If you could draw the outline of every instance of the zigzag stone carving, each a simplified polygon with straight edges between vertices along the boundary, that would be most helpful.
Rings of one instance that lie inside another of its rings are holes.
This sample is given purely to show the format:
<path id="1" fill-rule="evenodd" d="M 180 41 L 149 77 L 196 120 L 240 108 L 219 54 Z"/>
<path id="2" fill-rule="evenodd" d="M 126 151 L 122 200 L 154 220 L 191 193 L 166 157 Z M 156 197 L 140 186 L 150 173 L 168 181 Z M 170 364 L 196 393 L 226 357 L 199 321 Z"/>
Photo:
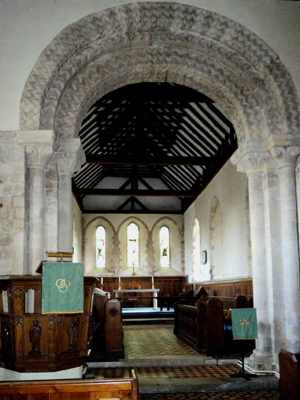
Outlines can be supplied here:
<path id="1" fill-rule="evenodd" d="M 237 23 L 225 17 L 209 11 L 182 4 L 181 3 L 139 3 L 123 5 L 88 15 L 75 23 L 66 27 L 42 53 L 28 78 L 22 95 L 20 115 L 20 126 L 22 130 L 45 129 L 57 129 L 58 136 L 66 138 L 76 136 L 81 122 L 86 112 L 93 102 L 106 93 L 123 85 L 143 81 L 162 81 L 179 83 L 203 92 L 220 104 L 235 126 L 240 144 L 244 139 L 259 140 L 275 133 L 286 134 L 291 141 L 299 136 L 300 129 L 300 113 L 299 100 L 292 79 L 277 55 L 256 35 Z"/>

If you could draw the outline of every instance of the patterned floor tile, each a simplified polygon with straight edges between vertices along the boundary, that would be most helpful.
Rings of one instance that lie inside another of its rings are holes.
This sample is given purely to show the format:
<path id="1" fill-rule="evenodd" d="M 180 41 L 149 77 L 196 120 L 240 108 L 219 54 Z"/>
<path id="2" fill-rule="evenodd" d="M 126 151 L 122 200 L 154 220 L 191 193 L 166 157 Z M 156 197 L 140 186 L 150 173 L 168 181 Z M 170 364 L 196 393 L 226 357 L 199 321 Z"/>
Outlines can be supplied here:
<path id="1" fill-rule="evenodd" d="M 145 358 L 148 356 L 167 355 L 198 355 L 199 353 L 194 350 L 171 332 L 170 329 L 161 326 L 154 329 L 146 327 L 138 329 L 124 329 L 124 340 L 126 348 L 127 358 L 131 359 L 142 356 Z"/>
<path id="2" fill-rule="evenodd" d="M 157 394 L 140 394 L 140 400 L 205 400 L 223 400 L 227 399 L 234 400 L 264 400 L 266 399 L 279 400 L 279 395 L 278 391 L 271 390 L 269 391 L 247 391 L 230 392 L 214 393 L 195 393 Z"/>

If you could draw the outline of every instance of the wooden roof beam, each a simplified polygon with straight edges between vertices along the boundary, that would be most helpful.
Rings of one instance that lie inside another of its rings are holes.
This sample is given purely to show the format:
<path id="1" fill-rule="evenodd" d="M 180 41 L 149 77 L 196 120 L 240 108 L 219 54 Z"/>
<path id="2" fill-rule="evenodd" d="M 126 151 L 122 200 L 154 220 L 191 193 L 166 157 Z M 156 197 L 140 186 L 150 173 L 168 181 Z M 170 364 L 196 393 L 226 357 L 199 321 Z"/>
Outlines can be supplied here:
<path id="1" fill-rule="evenodd" d="M 221 157 L 215 156 L 206 157 L 206 156 L 197 157 L 185 156 L 165 156 L 165 159 L 161 159 L 156 157 L 151 157 L 143 156 L 139 157 L 125 156 L 106 156 L 94 154 L 86 154 L 86 163 L 91 164 L 124 165 L 184 165 L 189 166 L 195 165 L 202 166 L 215 165 L 219 165 L 224 161 Z"/>
<path id="2" fill-rule="evenodd" d="M 117 189 L 83 189 L 73 188 L 75 196 L 88 196 L 86 195 L 95 196 L 130 196 L 134 197 L 138 196 L 161 197 L 188 197 L 192 198 L 195 197 L 196 193 L 192 191 L 178 190 L 154 190 L 138 189 L 134 190 L 128 189 L 121 190 Z"/>

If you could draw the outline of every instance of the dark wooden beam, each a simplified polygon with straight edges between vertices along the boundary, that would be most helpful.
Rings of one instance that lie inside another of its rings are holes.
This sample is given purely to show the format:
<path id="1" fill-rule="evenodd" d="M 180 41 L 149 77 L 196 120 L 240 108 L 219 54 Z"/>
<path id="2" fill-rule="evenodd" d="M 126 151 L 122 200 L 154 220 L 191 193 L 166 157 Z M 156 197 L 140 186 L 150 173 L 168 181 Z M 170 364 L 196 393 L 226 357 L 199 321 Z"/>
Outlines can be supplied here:
<path id="1" fill-rule="evenodd" d="M 139 157 L 121 156 L 123 157 L 115 156 L 106 156 L 94 154 L 86 154 L 86 163 L 92 164 L 92 163 L 117 165 L 183 165 L 199 165 L 197 166 L 217 165 L 222 164 L 223 161 L 221 157 L 214 156 L 208 157 L 203 156 L 199 157 L 181 156 L 165 156 L 165 159 L 161 159 L 154 157 L 149 157 L 145 156 Z"/>
<path id="2" fill-rule="evenodd" d="M 122 210 L 116 209 L 118 210 L 95 209 L 97 210 L 82 210 L 83 215 L 84 214 L 161 214 L 165 215 L 168 214 L 172 214 L 179 215 L 184 213 L 180 210 L 167 210 L 169 209 L 163 210 L 149 210 L 151 209 L 145 210 L 139 210 L 141 209 L 133 210 L 130 209 L 126 210 Z"/>
<path id="3" fill-rule="evenodd" d="M 126 189 L 122 190 L 118 189 L 78 189 L 74 189 L 74 194 L 77 196 L 89 196 L 87 195 L 94 196 L 141 196 L 146 197 L 144 196 L 153 197 L 187 197 L 191 198 L 195 197 L 196 193 L 195 192 L 180 190 L 157 190 L 135 189 L 136 190 Z"/>

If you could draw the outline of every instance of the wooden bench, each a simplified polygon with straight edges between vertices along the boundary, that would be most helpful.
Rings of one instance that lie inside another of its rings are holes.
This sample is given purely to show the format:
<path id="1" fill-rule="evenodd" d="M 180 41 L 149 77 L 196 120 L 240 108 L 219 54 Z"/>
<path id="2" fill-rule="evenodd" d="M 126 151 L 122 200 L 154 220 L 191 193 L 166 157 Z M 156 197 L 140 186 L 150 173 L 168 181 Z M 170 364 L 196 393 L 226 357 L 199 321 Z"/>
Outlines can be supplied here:
<path id="1" fill-rule="evenodd" d="M 124 357 L 123 335 L 122 324 L 122 309 L 121 302 L 117 299 L 109 299 L 105 296 L 101 296 L 94 294 L 93 312 L 95 327 L 92 337 L 91 344 L 91 349 L 93 358 L 100 354 L 105 356 L 106 361 L 116 361 Z"/>
<path id="2" fill-rule="evenodd" d="M 202 353 L 204 352 L 208 355 L 215 355 L 223 353 L 224 345 L 224 333 L 223 310 L 223 305 L 221 300 L 213 297 L 203 296 L 196 304 L 196 306 L 193 306 L 176 303 L 175 305 L 174 326 L 174 334 L 180 338 L 196 350 Z"/>
<path id="3" fill-rule="evenodd" d="M 204 352 L 208 355 L 216 355 L 224 353 L 225 339 L 225 327 L 231 324 L 230 312 L 230 308 L 235 308 L 239 305 L 239 308 L 244 308 L 248 306 L 248 299 L 244 296 L 238 296 L 237 298 L 208 296 L 202 296 L 194 306 L 183 304 L 175 303 L 174 326 L 174 334 L 180 338 L 196 350 L 200 352 Z M 226 335 L 226 340 L 228 339 Z"/>
<path id="4" fill-rule="evenodd" d="M 77 400 L 93 400 L 113 398 L 128 400 L 138 400 L 139 396 L 138 389 L 138 380 L 133 369 L 130 377 L 124 378 L 97 380 L 72 380 L 40 381 L 12 382 L 0 383 L 0 400 L 39 400 L 43 399 L 52 400 L 68 400 L 74 398 Z"/>

